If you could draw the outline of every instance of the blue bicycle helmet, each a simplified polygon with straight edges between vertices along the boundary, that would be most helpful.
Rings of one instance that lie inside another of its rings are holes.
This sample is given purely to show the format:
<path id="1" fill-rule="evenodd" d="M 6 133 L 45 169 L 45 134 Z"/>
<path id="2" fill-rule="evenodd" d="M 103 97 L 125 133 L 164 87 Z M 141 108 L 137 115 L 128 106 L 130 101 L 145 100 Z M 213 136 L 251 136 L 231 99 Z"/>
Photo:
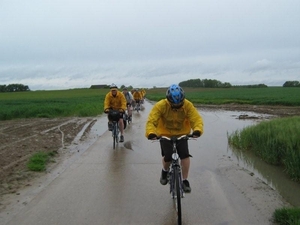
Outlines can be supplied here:
<path id="1" fill-rule="evenodd" d="M 166 93 L 166 97 L 167 99 L 171 104 L 172 108 L 178 108 L 182 107 L 185 98 L 185 94 L 182 88 L 179 86 L 175 84 L 172 84 L 168 89 Z"/>

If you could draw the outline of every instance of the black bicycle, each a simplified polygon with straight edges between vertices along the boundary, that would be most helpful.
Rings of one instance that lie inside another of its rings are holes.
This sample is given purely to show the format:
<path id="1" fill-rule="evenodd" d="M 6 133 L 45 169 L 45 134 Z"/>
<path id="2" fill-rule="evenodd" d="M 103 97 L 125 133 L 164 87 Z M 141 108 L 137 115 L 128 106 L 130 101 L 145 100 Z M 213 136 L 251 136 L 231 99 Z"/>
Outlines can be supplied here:
<path id="1" fill-rule="evenodd" d="M 181 200 L 184 196 L 181 168 L 179 158 L 179 154 L 178 156 L 176 142 L 181 139 L 188 139 L 194 136 L 192 135 L 183 135 L 179 137 L 174 136 L 174 137 L 169 138 L 169 137 L 162 136 L 158 139 L 163 140 L 167 140 L 172 141 L 173 148 L 172 161 L 170 165 L 170 167 L 168 177 L 168 181 L 170 185 L 170 192 L 175 204 L 175 208 L 177 212 L 177 217 L 178 225 L 182 224 Z"/>
<path id="2" fill-rule="evenodd" d="M 114 150 L 116 145 L 119 141 L 119 132 L 120 134 L 119 125 L 120 114 L 119 110 L 110 110 L 109 113 L 109 117 L 111 118 L 113 125 L 112 133 L 113 141 L 113 148 Z"/>
<path id="3" fill-rule="evenodd" d="M 135 109 L 138 113 L 139 112 L 141 108 L 140 107 L 140 100 L 136 100 Z"/>

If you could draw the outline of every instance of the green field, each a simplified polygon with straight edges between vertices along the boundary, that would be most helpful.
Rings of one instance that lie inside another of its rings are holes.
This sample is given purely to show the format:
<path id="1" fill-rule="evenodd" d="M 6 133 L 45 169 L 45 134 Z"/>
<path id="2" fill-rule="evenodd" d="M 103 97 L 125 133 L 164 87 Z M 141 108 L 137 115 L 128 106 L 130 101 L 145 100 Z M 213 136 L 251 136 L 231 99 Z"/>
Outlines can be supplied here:
<path id="1" fill-rule="evenodd" d="M 184 88 L 185 93 L 187 98 L 195 104 L 229 104 L 234 103 L 241 104 L 264 105 L 275 105 L 296 106 L 300 106 L 300 88 L 267 87 L 269 88 Z M 147 90 L 147 98 L 151 100 L 157 101 L 165 97 L 166 92 L 166 88 L 158 88 L 156 89 L 151 89 Z"/>
<path id="2" fill-rule="evenodd" d="M 102 113 L 105 94 L 110 90 L 107 89 L 69 89 L 71 90 L 48 91 L 10 92 L 0 93 L 0 120 L 8 120 L 18 118 L 33 118 L 42 117 L 49 118 L 75 116 L 83 117 L 88 116 L 96 116 Z M 300 88 L 267 87 L 269 88 L 228 88 L 224 89 L 218 88 L 185 88 L 186 97 L 195 104 L 228 104 L 232 103 L 243 104 L 273 105 L 300 106 Z M 156 101 L 165 98 L 166 88 L 146 89 L 146 97 L 151 100 Z"/>
<path id="3" fill-rule="evenodd" d="M 95 116 L 101 114 L 103 111 L 104 95 L 109 91 L 106 89 L 72 89 L 70 90 L 48 91 L 34 91 L 26 92 L 4 93 L 0 93 L 0 120 L 6 120 L 18 118 L 31 118 L 42 117 L 49 118 L 60 117 L 77 116 L 81 117 L 90 116 Z"/>

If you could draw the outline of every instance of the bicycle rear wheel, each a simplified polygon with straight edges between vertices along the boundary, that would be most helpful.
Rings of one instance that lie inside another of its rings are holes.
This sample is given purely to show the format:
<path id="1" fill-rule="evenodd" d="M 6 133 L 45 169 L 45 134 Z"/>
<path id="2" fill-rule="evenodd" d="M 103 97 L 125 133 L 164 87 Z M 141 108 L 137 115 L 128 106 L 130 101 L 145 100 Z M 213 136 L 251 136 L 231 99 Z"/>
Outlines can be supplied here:
<path id="1" fill-rule="evenodd" d="M 181 203 L 181 196 L 180 181 L 179 174 L 180 176 L 178 168 L 174 168 L 175 187 L 176 191 L 176 207 L 177 213 L 178 225 L 181 225 L 182 224 L 182 220 Z"/>

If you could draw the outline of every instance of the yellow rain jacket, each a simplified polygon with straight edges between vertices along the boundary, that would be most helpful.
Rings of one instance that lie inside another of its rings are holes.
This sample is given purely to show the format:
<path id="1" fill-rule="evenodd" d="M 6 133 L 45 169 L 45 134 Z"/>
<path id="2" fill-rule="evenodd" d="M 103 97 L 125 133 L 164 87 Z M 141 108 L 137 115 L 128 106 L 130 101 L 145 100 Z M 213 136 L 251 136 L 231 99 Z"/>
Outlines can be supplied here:
<path id="1" fill-rule="evenodd" d="M 141 100 L 142 98 L 142 96 L 140 92 L 139 91 L 135 91 L 133 94 L 134 101 L 135 100 Z"/>
<path id="2" fill-rule="evenodd" d="M 126 103 L 127 103 L 126 99 L 123 93 L 119 91 L 118 90 L 116 96 L 113 96 L 111 92 L 110 90 L 110 92 L 106 94 L 104 104 L 104 110 L 107 109 L 111 108 L 115 110 L 123 109 L 125 111 L 127 107 L 126 108 Z"/>
<path id="3" fill-rule="evenodd" d="M 203 134 L 203 122 L 202 118 L 193 104 L 189 101 L 185 99 L 184 104 L 181 108 L 177 110 L 173 110 L 170 104 L 167 99 L 163 99 L 155 104 L 150 113 L 147 120 L 146 125 L 146 130 L 145 135 L 147 138 L 150 133 L 156 134 L 158 136 L 168 136 L 166 137 L 186 135 L 191 133 L 191 128 L 194 132 L 196 130 L 200 131 L 201 135 Z"/>

